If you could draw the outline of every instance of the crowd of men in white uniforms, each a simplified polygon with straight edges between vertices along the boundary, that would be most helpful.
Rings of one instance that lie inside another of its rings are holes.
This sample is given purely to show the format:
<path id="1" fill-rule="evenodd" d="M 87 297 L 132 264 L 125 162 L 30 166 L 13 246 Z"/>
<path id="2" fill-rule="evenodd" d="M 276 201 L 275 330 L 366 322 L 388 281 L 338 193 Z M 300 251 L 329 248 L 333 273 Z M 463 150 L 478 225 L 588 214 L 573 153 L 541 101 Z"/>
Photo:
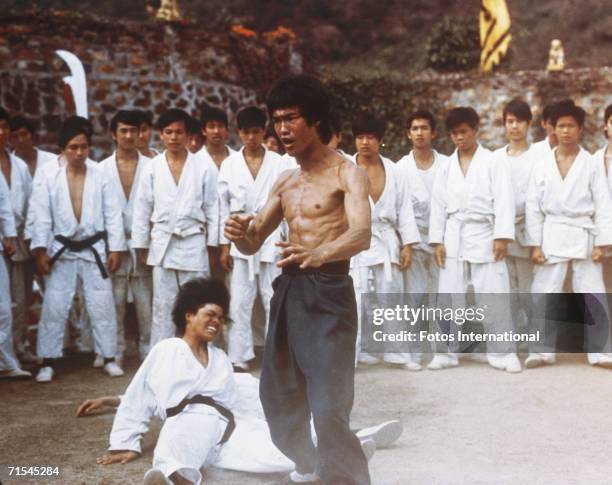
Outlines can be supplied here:
<path id="1" fill-rule="evenodd" d="M 170 108 L 156 122 L 165 149 L 160 155 L 150 148 L 152 119 L 141 112 L 120 110 L 109 125 L 117 151 L 98 164 L 89 158 L 93 128 L 85 118 L 68 118 L 59 133 L 59 156 L 35 148 L 33 124 L 0 110 L 0 223 L 4 257 L 0 263 L 0 372 L 7 377 L 28 377 L 17 357 L 27 363 L 27 323 L 35 266 L 44 295 L 35 354 L 43 361 L 36 380 L 49 383 L 54 377 L 55 360 L 62 356 L 66 330 L 77 293 L 81 294 L 98 364 L 111 376 L 123 375 L 125 305 L 134 301 L 139 331 L 138 351 L 143 360 L 152 345 L 175 334 L 169 312 L 179 287 L 190 278 L 213 275 L 228 280 L 232 297 L 226 349 L 236 370 L 247 370 L 255 355 L 252 326 L 254 301 L 259 294 L 267 321 L 273 280 L 279 273 L 277 243 L 286 237 L 282 226 L 270 236 L 257 255 L 245 256 L 225 240 L 220 229 L 231 213 L 257 214 L 281 172 L 296 167 L 295 160 L 266 148 L 268 140 L 278 148 L 278 140 L 266 132 L 267 114 L 257 107 L 246 107 L 237 114 L 238 133 L 243 145 L 237 152 L 227 145 L 228 117 L 221 109 L 206 106 L 198 124 L 184 111 Z M 454 108 L 447 113 L 446 128 L 456 148 L 450 158 L 432 149 L 437 127 L 435 118 L 426 109 L 411 113 L 405 129 L 413 149 L 396 163 L 380 154 L 387 122 L 363 112 L 351 123 L 357 153 L 345 156 L 364 169 L 369 178 L 372 231 L 371 247 L 354 258 L 351 269 L 358 293 L 405 293 L 415 295 L 412 305 L 427 304 L 428 294 L 453 294 L 453 305 L 461 305 L 461 296 L 473 290 L 477 303 L 486 301 L 486 294 L 514 295 L 513 306 L 501 305 L 486 325 L 498 333 L 519 328 L 523 315 L 531 330 L 544 330 L 546 315 L 531 315 L 532 294 L 574 292 L 603 294 L 610 290 L 611 259 L 605 251 L 612 243 L 612 177 L 608 169 L 612 154 L 611 144 L 592 155 L 578 145 L 586 114 L 569 99 L 546 107 L 541 118 L 548 137 L 537 143 L 527 141 L 532 115 L 529 105 L 517 98 L 504 107 L 503 122 L 509 144 L 492 152 L 478 144 L 479 115 L 469 107 Z M 383 362 L 413 370 L 421 370 L 423 347 L 419 342 L 404 347 L 390 346 L 380 354 L 361 352 L 357 360 L 364 365 Z M 588 350 L 589 363 L 612 368 L 607 302 L 599 298 L 607 328 L 588 326 L 586 339 L 599 342 L 598 352 Z M 484 360 L 503 371 L 522 371 L 515 343 L 488 343 Z M 548 342 L 530 346 L 526 367 L 554 363 L 554 335 L 547 329 Z M 458 366 L 460 350 L 452 345 L 436 345 L 429 370 Z M 608 139 L 612 139 L 612 108 L 606 108 L 604 122 Z M 419 328 L 438 328 L 439 322 L 420 321 Z M 338 122 L 332 142 L 336 146 L 341 129 Z"/>

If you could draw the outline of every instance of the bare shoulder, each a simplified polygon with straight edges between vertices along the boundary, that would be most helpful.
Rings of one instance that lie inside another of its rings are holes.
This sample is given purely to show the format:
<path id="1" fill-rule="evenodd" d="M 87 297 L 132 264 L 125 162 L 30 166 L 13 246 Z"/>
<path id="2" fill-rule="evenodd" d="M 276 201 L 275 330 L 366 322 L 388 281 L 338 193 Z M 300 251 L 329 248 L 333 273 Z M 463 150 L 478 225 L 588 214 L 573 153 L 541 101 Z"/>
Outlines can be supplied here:
<path id="1" fill-rule="evenodd" d="M 367 194 L 369 190 L 369 180 L 365 171 L 356 164 L 338 155 L 339 161 L 339 173 L 341 185 L 345 191 L 357 193 L 363 192 Z"/>
<path id="2" fill-rule="evenodd" d="M 273 187 L 272 191 L 279 191 L 286 187 L 290 180 L 294 178 L 299 169 L 288 169 L 281 172 L 278 177 Z"/>

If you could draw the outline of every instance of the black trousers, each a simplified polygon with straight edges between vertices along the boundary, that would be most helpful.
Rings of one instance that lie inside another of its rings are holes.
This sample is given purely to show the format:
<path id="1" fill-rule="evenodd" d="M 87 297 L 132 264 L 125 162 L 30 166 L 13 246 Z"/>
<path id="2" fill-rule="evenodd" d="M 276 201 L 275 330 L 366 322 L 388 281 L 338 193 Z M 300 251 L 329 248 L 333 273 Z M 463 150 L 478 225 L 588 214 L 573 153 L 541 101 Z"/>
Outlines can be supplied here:
<path id="1" fill-rule="evenodd" d="M 357 326 L 357 311 L 353 284 L 350 276 L 319 272 L 312 274 L 282 274 L 273 282 L 274 294 L 271 300 L 269 325 L 265 346 L 260 385 L 260 396 L 273 441 L 278 448 L 295 463 L 299 473 L 317 473 L 326 485 L 370 485 L 370 480 L 367 462 L 358 439 L 350 430 L 349 419 L 354 397 L 354 369 Z M 311 412 L 317 437 L 317 449 L 312 443 L 310 423 Z"/>

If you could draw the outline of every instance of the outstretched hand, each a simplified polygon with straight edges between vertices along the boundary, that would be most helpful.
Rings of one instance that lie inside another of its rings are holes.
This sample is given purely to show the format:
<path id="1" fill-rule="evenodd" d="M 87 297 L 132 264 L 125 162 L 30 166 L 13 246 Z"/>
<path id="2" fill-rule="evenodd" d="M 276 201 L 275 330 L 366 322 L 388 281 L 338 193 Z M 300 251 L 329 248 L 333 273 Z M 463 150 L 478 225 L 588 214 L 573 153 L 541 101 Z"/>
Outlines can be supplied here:
<path id="1" fill-rule="evenodd" d="M 275 245 L 282 248 L 280 252 L 284 258 L 277 262 L 277 266 L 281 268 L 293 264 L 298 264 L 301 269 L 310 268 L 317 268 L 323 265 L 325 262 L 322 255 L 318 249 L 309 249 L 297 244 L 283 241 L 279 241 Z"/>
<path id="2" fill-rule="evenodd" d="M 91 414 L 97 409 L 107 406 L 118 406 L 120 403 L 120 399 L 115 396 L 107 396 L 99 398 L 91 399 L 86 400 L 80 404 L 75 414 L 76 417 L 83 417 Z"/>
<path id="3" fill-rule="evenodd" d="M 139 453 L 131 450 L 123 450 L 119 451 L 112 451 L 103 455 L 103 456 L 96 459 L 96 463 L 100 465 L 106 465 L 119 463 L 121 464 L 125 464 L 138 458 Z"/>

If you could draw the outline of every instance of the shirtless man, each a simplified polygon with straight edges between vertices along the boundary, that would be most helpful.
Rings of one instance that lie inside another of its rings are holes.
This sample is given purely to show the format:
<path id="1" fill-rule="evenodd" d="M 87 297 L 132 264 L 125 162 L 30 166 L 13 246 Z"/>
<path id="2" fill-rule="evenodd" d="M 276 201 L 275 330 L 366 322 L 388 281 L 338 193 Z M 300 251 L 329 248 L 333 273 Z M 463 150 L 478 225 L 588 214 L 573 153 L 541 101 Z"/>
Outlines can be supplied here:
<path id="1" fill-rule="evenodd" d="M 324 86 L 316 79 L 306 76 L 293 76 L 280 80 L 270 91 L 267 102 L 268 110 L 276 131 L 289 155 L 296 158 L 299 168 L 283 172 L 273 187 L 268 202 L 256 216 L 235 214 L 226 221 L 225 234 L 244 254 L 254 254 L 285 217 L 289 228 L 289 241 L 278 243 L 283 258 L 277 263 L 284 271 L 275 282 L 261 376 L 260 394 L 273 441 L 296 465 L 296 470 L 281 483 L 333 484 L 338 483 L 368 485 L 370 481 L 366 460 L 357 439 L 350 431 L 349 418 L 353 402 L 355 345 L 357 329 L 357 311 L 352 281 L 348 275 L 350 257 L 369 247 L 371 231 L 368 178 L 361 169 L 326 146 L 331 134 L 329 119 L 330 98 Z M 310 438 L 310 418 L 311 412 L 318 440 L 316 449 Z"/>
<path id="2" fill-rule="evenodd" d="M 131 231 L 133 210 L 139 178 L 146 166 L 150 163 L 150 159 L 139 153 L 136 147 L 139 133 L 139 125 L 140 119 L 135 111 L 121 110 L 115 114 L 110 123 L 111 135 L 117 146 L 116 150 L 111 156 L 104 160 L 100 164 L 114 192 L 116 199 L 121 205 L 125 236 L 130 252 L 122 261 L 121 267 L 112 275 L 113 292 L 117 316 L 117 362 L 121 365 L 125 349 L 124 324 L 128 294 L 132 293 L 138 323 L 139 345 L 138 344 L 140 358 L 144 359 L 149 349 L 150 333 L 152 314 L 152 277 L 150 267 L 139 262 L 131 248 Z"/>

